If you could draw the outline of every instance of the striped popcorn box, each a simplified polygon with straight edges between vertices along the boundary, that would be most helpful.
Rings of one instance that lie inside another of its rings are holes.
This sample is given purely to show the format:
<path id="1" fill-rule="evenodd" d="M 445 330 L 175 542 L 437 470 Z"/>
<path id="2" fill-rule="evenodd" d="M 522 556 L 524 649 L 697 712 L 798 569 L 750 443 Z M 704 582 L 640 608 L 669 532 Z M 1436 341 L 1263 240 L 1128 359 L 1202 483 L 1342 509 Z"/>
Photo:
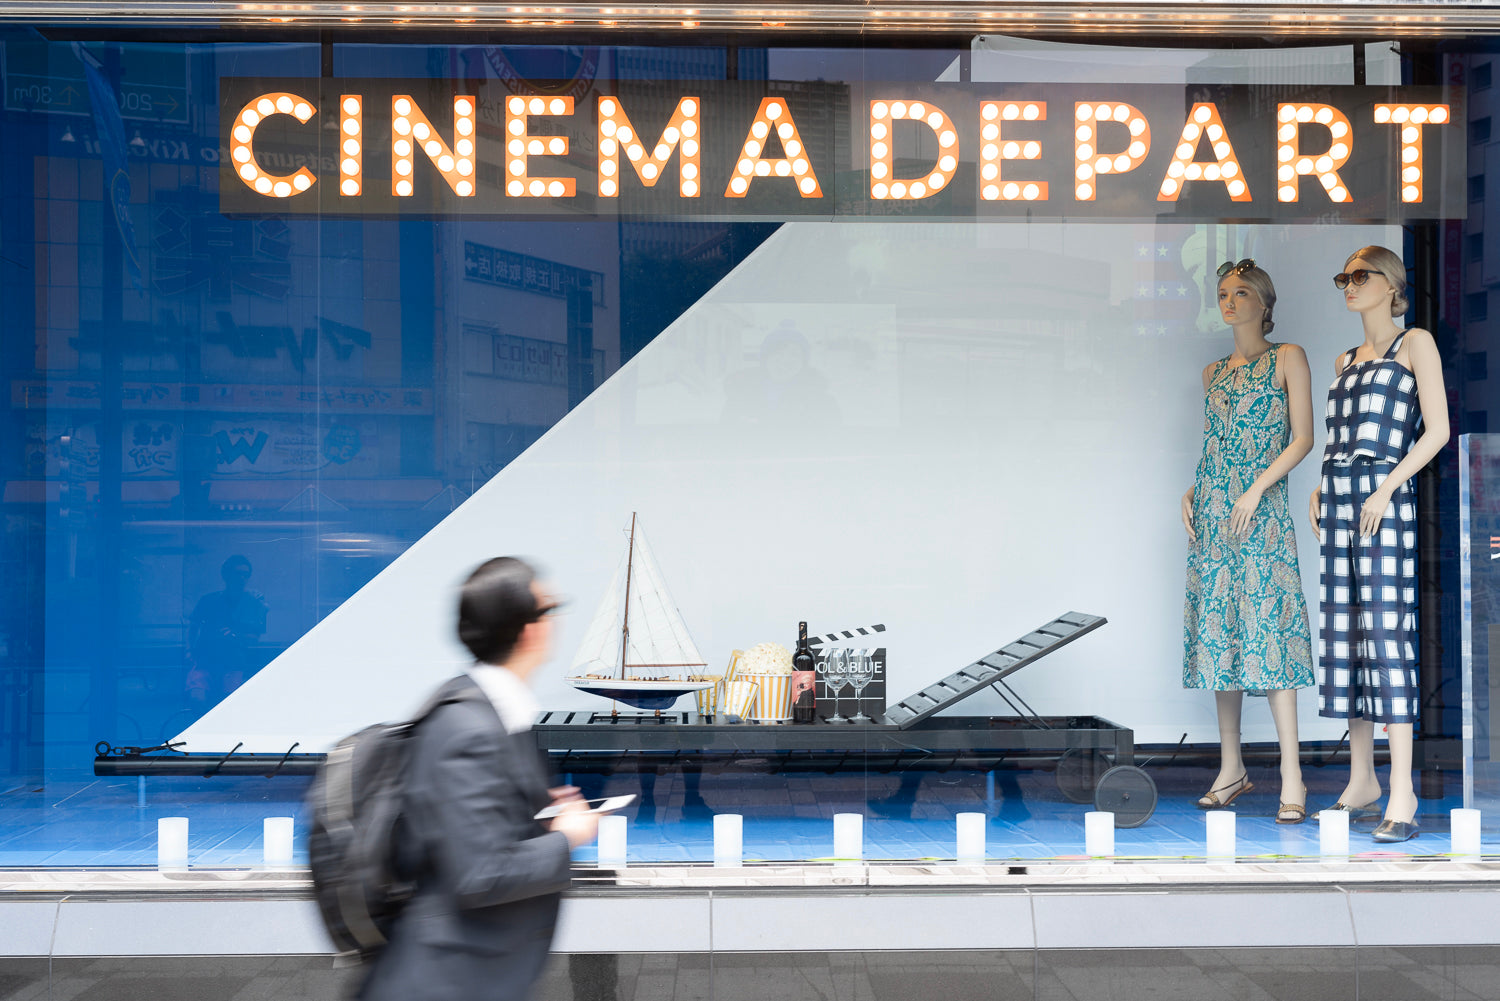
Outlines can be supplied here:
<path id="1" fill-rule="evenodd" d="M 724 719 L 728 722 L 737 722 L 750 717 L 756 701 L 758 687 L 754 682 L 741 679 L 724 683 L 723 711 Z"/>
<path id="2" fill-rule="evenodd" d="M 785 722 L 791 720 L 791 677 L 790 673 L 766 674 L 741 673 L 737 677 L 755 682 L 759 691 L 755 704 L 751 710 L 751 718 L 757 722 L 770 723 Z"/>
<path id="3" fill-rule="evenodd" d="M 720 694 L 723 687 L 723 681 L 719 679 L 712 679 L 708 676 L 701 676 L 693 680 L 717 680 L 716 684 L 708 688 L 698 690 L 694 693 L 698 715 L 703 718 L 712 718 L 716 716 L 720 699 Z"/>

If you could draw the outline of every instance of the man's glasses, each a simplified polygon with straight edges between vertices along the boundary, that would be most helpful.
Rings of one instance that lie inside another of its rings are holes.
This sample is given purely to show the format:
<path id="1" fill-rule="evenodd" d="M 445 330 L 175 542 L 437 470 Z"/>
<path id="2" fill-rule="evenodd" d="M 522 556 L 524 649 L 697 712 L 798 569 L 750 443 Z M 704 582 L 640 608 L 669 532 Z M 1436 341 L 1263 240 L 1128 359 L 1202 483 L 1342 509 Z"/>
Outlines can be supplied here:
<path id="1" fill-rule="evenodd" d="M 558 600 L 551 603 L 539 606 L 533 614 L 532 621 L 538 621 L 559 611 L 568 603 L 564 600 Z"/>
<path id="2" fill-rule="evenodd" d="M 1352 272 L 1336 274 L 1333 278 L 1333 282 L 1337 289 L 1344 290 L 1351 284 L 1357 287 L 1364 286 L 1374 272 L 1364 269 L 1358 269 Z"/>
<path id="3" fill-rule="evenodd" d="M 1221 279 L 1231 274 L 1237 274 L 1256 267 L 1256 262 L 1252 259 L 1247 258 L 1241 260 L 1237 263 L 1233 263 L 1226 261 L 1217 268 L 1217 276 Z"/>

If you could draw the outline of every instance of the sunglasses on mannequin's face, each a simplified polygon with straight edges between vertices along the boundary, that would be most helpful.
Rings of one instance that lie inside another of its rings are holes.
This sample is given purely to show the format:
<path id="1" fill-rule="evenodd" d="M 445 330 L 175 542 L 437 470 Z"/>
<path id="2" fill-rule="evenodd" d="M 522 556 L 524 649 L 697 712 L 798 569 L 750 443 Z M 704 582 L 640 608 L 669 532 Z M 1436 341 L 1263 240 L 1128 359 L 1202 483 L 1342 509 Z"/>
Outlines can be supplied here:
<path id="1" fill-rule="evenodd" d="M 1333 278 L 1333 282 L 1338 290 L 1346 290 L 1351 284 L 1357 287 L 1363 287 L 1372 275 L 1379 273 L 1364 269 L 1357 269 L 1351 272 L 1337 274 Z"/>
<path id="2" fill-rule="evenodd" d="M 1218 267 L 1216 274 L 1221 279 L 1231 274 L 1237 274 L 1256 267 L 1255 260 L 1247 258 L 1241 260 L 1237 263 L 1233 263 L 1226 261 Z"/>

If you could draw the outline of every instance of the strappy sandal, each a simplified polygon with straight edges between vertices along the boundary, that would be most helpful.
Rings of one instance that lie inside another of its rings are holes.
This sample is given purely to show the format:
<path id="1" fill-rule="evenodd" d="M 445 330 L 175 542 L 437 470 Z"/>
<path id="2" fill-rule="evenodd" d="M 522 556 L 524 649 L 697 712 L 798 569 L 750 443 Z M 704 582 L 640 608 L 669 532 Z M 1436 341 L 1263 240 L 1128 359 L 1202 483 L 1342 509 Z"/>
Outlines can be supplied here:
<path id="1" fill-rule="evenodd" d="M 1243 773 L 1241 778 L 1224 786 L 1211 790 L 1197 801 L 1198 808 L 1204 810 L 1228 808 L 1240 795 L 1253 790 L 1254 786 L 1248 779 L 1248 773 Z M 1231 788 L 1235 788 L 1234 792 L 1221 801 L 1217 794 Z"/>
<path id="2" fill-rule="evenodd" d="M 1275 820 L 1276 824 L 1299 824 L 1305 821 L 1307 816 L 1305 806 L 1292 803 L 1280 803 Z"/>

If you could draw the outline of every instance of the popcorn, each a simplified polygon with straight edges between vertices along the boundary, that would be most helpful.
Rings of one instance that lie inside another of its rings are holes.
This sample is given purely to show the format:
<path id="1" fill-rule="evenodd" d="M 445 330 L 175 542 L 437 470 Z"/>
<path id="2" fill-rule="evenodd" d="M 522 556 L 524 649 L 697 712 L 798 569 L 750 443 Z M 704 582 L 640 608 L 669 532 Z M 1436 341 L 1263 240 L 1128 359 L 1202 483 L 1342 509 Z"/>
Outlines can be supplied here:
<path id="1" fill-rule="evenodd" d="M 791 651 L 783 645 L 773 642 L 764 642 L 756 645 L 745 650 L 736 668 L 736 674 L 792 674 L 793 662 Z"/>

